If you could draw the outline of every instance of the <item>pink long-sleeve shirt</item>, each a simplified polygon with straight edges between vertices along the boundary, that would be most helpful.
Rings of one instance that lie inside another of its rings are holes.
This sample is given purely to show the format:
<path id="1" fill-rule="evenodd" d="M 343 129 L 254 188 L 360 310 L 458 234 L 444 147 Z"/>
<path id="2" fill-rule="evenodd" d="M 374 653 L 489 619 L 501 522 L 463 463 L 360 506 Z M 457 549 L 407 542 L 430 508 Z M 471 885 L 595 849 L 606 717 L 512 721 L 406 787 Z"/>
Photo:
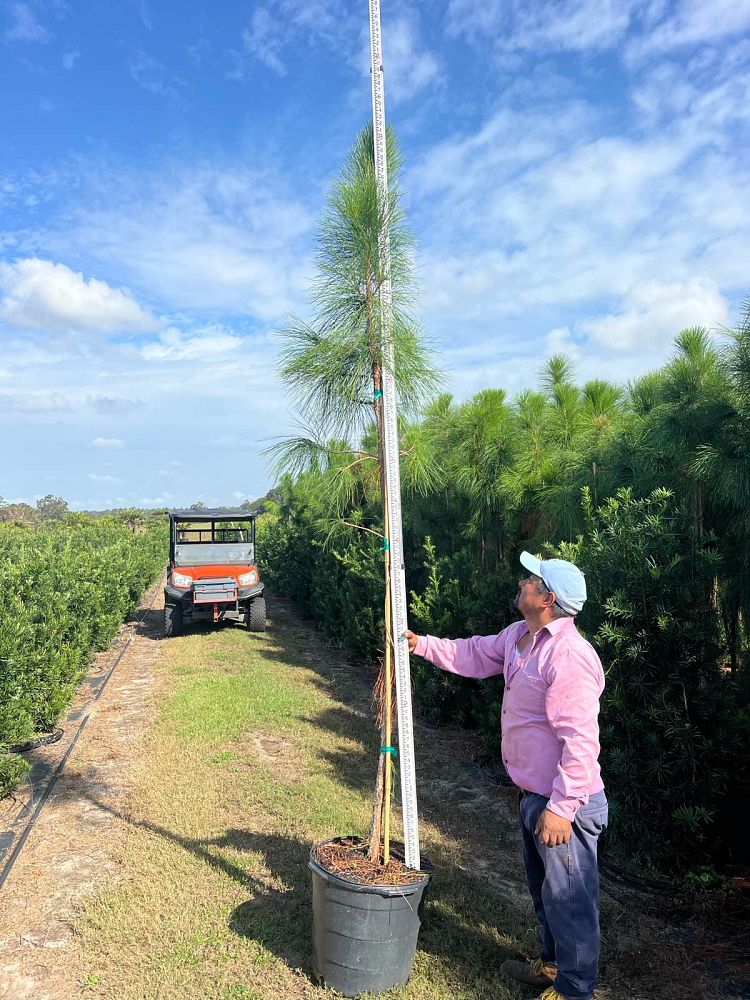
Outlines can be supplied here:
<path id="1" fill-rule="evenodd" d="M 589 797 L 603 789 L 599 764 L 599 699 L 604 687 L 603 667 L 594 649 L 577 631 L 573 618 L 559 618 L 538 630 L 524 655 L 518 653 L 517 644 L 529 630 L 524 620 L 514 623 L 497 635 L 454 640 L 420 636 L 414 652 L 444 670 L 467 677 L 482 678 L 503 674 L 505 681 L 501 720 L 503 761 L 510 777 L 519 788 L 549 797 L 549 810 L 572 822 L 579 807 L 588 802 Z"/>

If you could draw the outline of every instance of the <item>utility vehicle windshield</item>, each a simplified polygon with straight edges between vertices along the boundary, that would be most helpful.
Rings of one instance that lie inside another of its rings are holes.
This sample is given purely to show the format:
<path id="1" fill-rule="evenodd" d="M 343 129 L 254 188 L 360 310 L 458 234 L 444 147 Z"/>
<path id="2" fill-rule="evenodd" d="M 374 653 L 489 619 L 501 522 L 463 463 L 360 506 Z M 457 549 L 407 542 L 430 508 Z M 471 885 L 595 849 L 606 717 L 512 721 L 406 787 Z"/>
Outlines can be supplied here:
<path id="1" fill-rule="evenodd" d="M 254 564 L 255 559 L 254 546 L 254 521 L 243 521 L 232 522 L 218 521 L 174 521 L 174 562 L 176 566 L 205 565 L 213 563 L 227 565 Z"/>
<path id="2" fill-rule="evenodd" d="M 252 542 L 252 535 L 250 525 L 239 527 L 223 524 L 195 524 L 190 526 L 177 523 L 176 528 L 176 540 L 178 544 L 217 543 L 227 543 Z"/>

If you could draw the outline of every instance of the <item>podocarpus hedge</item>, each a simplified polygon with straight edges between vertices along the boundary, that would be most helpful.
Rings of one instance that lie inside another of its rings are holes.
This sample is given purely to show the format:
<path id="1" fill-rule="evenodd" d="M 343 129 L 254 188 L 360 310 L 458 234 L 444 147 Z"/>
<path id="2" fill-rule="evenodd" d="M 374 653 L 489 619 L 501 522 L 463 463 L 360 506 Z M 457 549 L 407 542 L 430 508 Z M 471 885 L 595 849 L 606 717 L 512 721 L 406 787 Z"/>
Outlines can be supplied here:
<path id="1" fill-rule="evenodd" d="M 64 521 L 39 527 L 0 523 L 0 797 L 13 789 L 28 768 L 23 758 L 6 753 L 8 747 L 54 727 L 62 716 L 95 651 L 105 648 L 166 561 L 167 533 L 164 524 L 152 524 L 137 533 L 110 517 L 94 521 L 84 515 L 67 515 Z"/>
<path id="2" fill-rule="evenodd" d="M 750 719 L 741 684 L 720 664 L 719 625 L 712 599 L 720 563 L 714 538 L 707 535 L 699 546 L 691 543 L 689 525 L 669 491 L 661 489 L 642 499 L 623 489 L 597 508 L 584 496 L 584 530 L 575 543 L 546 550 L 575 560 L 587 573 L 591 598 L 579 624 L 600 651 L 608 677 L 601 715 L 603 774 L 611 804 L 610 842 L 638 862 L 687 871 L 737 855 L 738 812 L 729 808 L 749 770 Z M 305 492 L 288 483 L 288 502 L 260 519 L 259 550 L 265 559 L 264 575 L 272 585 L 288 594 L 335 639 L 363 660 L 378 656 L 380 595 L 375 575 L 379 555 L 377 538 L 354 531 L 329 545 L 323 544 L 327 526 L 304 501 Z M 519 573 L 501 563 L 490 573 L 480 571 L 465 552 L 440 557 L 428 537 L 417 550 L 407 521 L 407 580 L 418 588 L 412 594 L 410 625 L 419 632 L 453 636 L 497 632 L 518 616 L 509 605 Z M 489 750 L 499 751 L 499 711 L 503 681 L 497 677 L 480 683 L 438 671 L 418 657 L 412 664 L 418 710 L 432 720 L 481 727 Z"/>

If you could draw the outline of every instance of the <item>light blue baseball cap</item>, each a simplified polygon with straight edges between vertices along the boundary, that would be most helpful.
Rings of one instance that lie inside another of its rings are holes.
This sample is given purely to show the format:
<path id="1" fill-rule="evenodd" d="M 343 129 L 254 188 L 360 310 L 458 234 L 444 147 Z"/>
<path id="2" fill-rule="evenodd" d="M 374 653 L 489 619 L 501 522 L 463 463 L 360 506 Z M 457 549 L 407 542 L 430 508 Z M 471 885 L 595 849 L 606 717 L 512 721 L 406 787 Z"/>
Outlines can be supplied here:
<path id="1" fill-rule="evenodd" d="M 573 615 L 580 612 L 587 598 L 586 582 L 583 572 L 571 562 L 559 559 L 541 560 L 524 550 L 519 557 L 523 567 L 542 579 L 547 588 L 555 594 L 557 603 L 564 610 Z"/>

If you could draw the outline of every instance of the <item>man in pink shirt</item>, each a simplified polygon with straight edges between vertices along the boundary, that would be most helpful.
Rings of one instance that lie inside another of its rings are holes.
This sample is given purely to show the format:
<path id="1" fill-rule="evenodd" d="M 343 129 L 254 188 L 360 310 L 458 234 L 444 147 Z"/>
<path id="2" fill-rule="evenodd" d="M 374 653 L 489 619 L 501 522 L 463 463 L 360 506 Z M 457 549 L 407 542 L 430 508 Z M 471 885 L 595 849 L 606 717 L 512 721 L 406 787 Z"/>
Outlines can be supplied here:
<path id="1" fill-rule="evenodd" d="M 541 560 L 524 551 L 519 559 L 529 575 L 520 580 L 515 606 L 524 618 L 495 635 L 452 640 L 406 633 L 410 651 L 453 673 L 477 679 L 502 674 L 505 681 L 501 720 L 503 763 L 520 792 L 520 818 L 527 879 L 539 925 L 542 958 L 531 962 L 507 961 L 500 967 L 507 975 L 523 983 L 544 988 L 539 1000 L 590 1000 L 598 980 L 599 933 L 597 839 L 607 824 L 607 803 L 600 774 L 598 712 L 605 677 L 596 651 L 577 631 L 574 620 L 587 598 L 584 575 L 574 564 L 560 559 Z"/>

